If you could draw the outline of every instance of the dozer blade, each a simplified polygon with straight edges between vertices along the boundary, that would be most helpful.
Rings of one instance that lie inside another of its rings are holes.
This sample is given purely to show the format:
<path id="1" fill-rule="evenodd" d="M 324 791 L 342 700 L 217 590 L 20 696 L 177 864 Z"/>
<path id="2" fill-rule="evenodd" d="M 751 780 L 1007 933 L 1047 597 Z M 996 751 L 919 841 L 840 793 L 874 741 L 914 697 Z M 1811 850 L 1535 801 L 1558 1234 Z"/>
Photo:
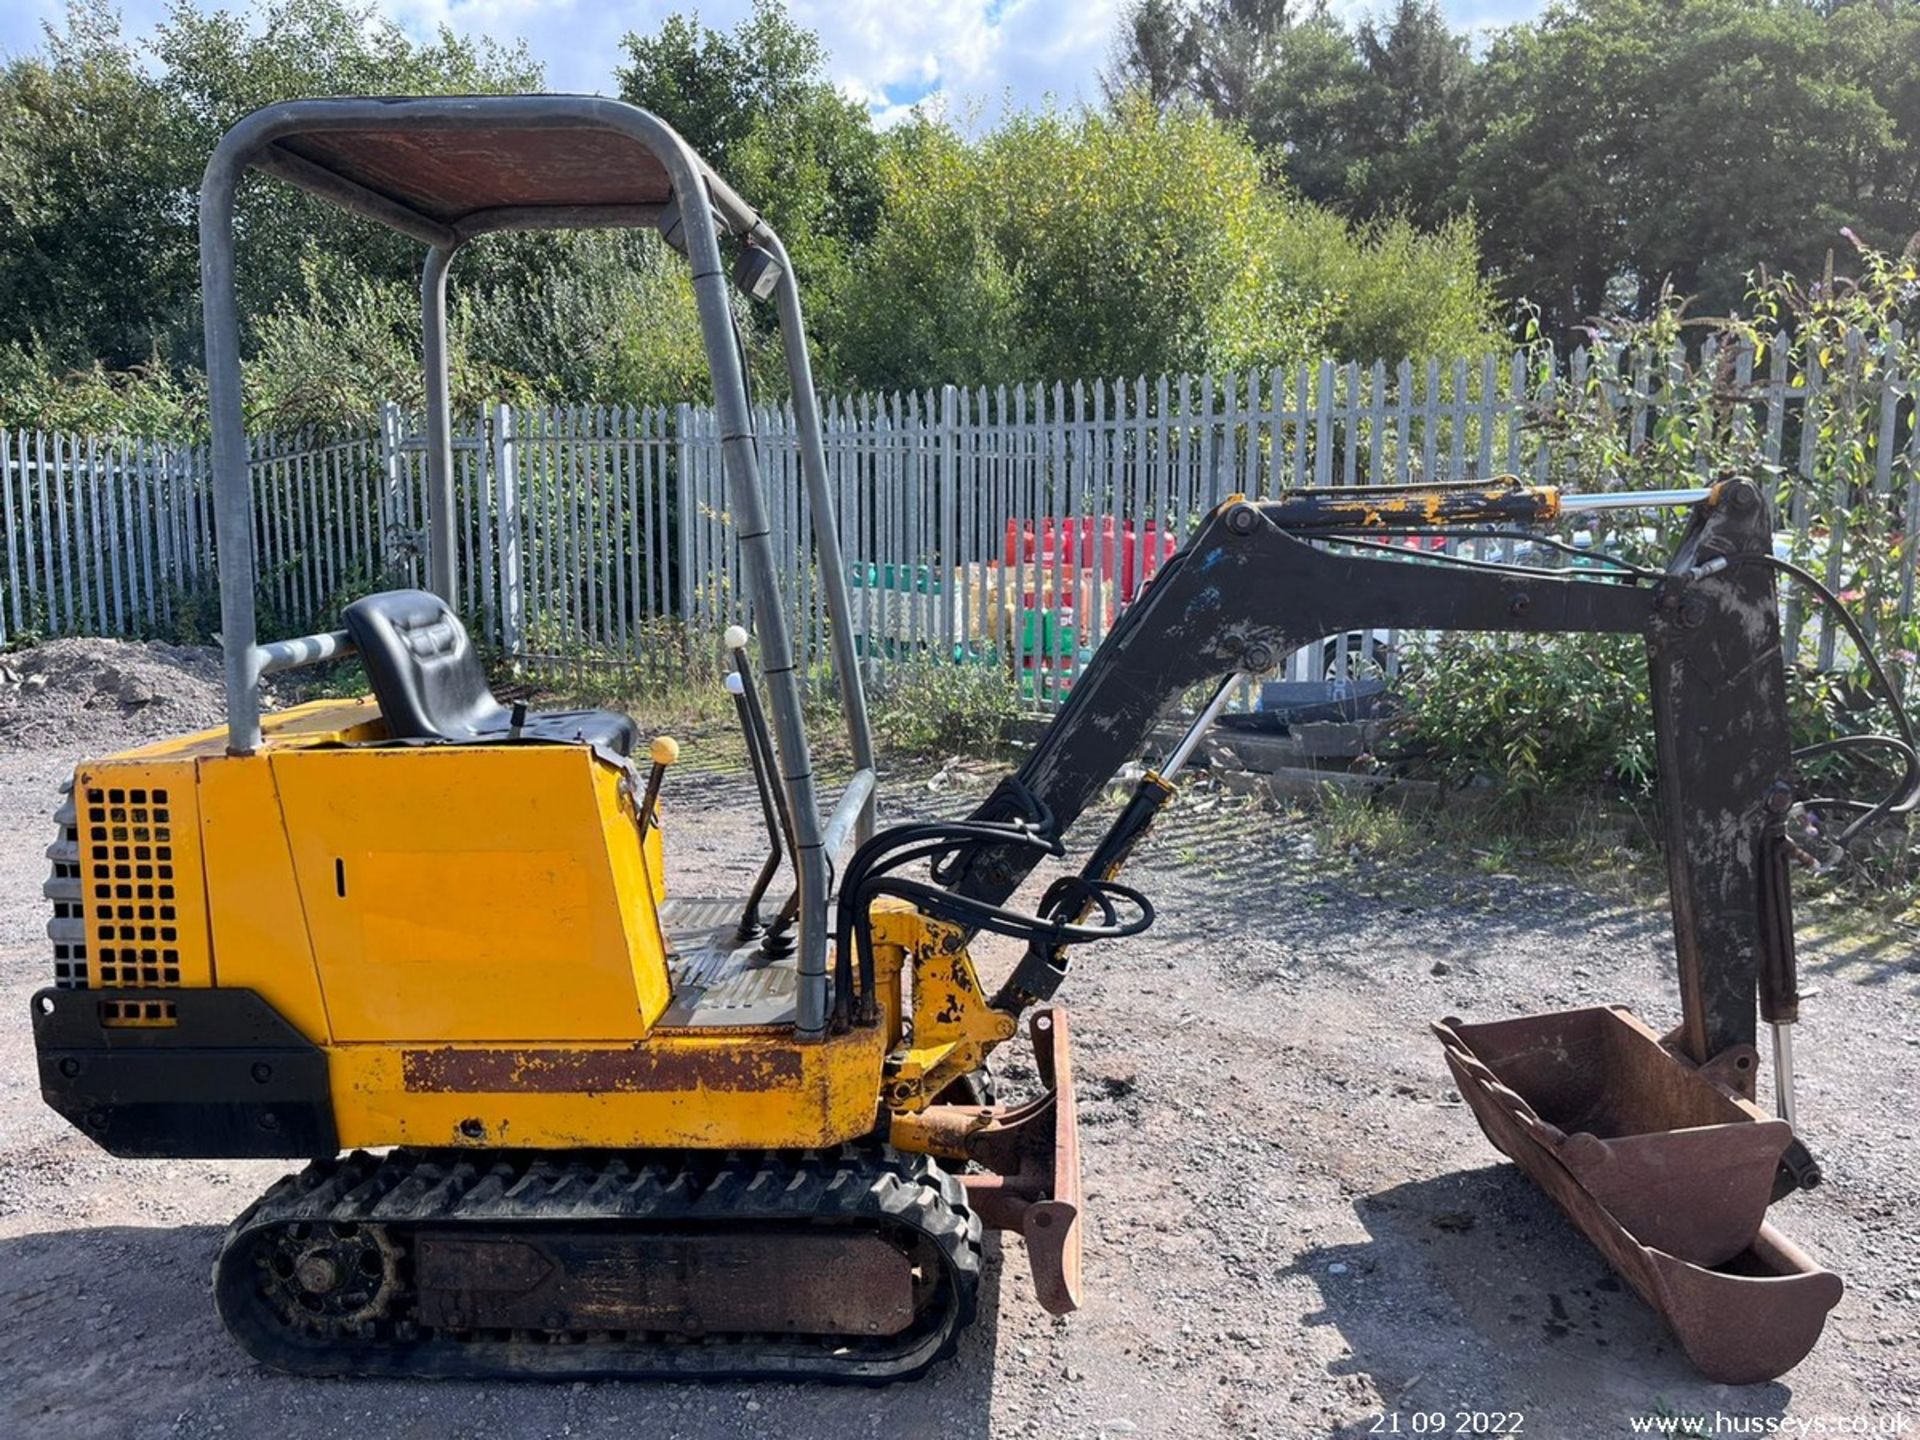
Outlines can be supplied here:
<path id="1" fill-rule="evenodd" d="M 1779 1376 L 1805 1357 L 1842 1292 L 1842 1282 L 1764 1221 L 1780 1159 L 1793 1137 L 1789 1128 L 1663 1046 L 1656 1035 L 1621 1007 L 1598 1007 L 1477 1025 L 1447 1019 L 1433 1026 L 1457 1085 L 1490 1141 L 1531 1177 L 1670 1327 L 1703 1375 L 1726 1384 L 1756 1383 Z"/>
<path id="2" fill-rule="evenodd" d="M 891 1133 L 895 1144 L 951 1160 L 972 1161 L 983 1169 L 960 1177 L 969 1204 L 987 1228 L 1017 1231 L 1025 1239 L 1038 1300 L 1052 1314 L 1066 1314 L 1080 1307 L 1082 1274 L 1081 1181 L 1076 1104 L 1066 1012 L 1058 1007 L 1037 1009 L 1030 1019 L 1030 1033 L 1045 1094 L 1024 1104 L 1003 1106 L 933 1105 L 916 1114 L 896 1115 Z"/>

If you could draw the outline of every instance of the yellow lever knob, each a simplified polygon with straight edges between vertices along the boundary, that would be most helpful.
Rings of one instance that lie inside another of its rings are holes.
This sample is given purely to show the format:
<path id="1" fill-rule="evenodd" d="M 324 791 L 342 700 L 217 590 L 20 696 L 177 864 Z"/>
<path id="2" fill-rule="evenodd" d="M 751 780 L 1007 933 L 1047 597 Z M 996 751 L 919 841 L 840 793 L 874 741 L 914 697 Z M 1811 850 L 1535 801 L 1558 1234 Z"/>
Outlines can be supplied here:
<path id="1" fill-rule="evenodd" d="M 659 766 L 670 766 L 678 761 L 680 749 L 678 743 L 673 737 L 662 735 L 652 740 L 650 748 L 650 759 L 653 764 Z"/>

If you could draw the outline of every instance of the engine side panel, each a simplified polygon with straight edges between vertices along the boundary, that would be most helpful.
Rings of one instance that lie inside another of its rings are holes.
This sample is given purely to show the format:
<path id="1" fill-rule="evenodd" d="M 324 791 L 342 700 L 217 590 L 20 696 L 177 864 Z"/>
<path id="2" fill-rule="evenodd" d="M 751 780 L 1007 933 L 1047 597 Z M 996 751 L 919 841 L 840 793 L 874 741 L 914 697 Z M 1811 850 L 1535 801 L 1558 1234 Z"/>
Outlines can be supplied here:
<path id="1" fill-rule="evenodd" d="M 219 756 L 198 761 L 205 881 L 215 957 L 215 976 L 219 985 L 253 990 L 310 1041 L 324 1045 L 332 1035 L 273 774 L 265 754 L 245 757 Z"/>
<path id="2" fill-rule="evenodd" d="M 617 786 L 596 786 L 596 771 L 608 768 L 584 747 L 527 745 L 306 750 L 271 754 L 271 762 L 335 1042 L 612 1041 L 642 1039 L 668 1002 L 666 962 L 633 823 L 603 823 L 602 804 L 627 805 Z"/>
<path id="3" fill-rule="evenodd" d="M 175 1156 L 328 1156 L 344 1146 L 735 1149 L 833 1147 L 873 1132 L 887 1037 L 872 1029 L 801 1044 L 786 1024 L 665 1026 L 672 943 L 659 913 L 664 891 L 660 827 L 639 838 L 623 773 L 579 746 L 349 747 L 335 739 L 235 757 L 195 740 L 87 763 L 78 774 L 73 831 L 61 831 L 53 886 L 71 909 L 96 897 L 114 913 L 63 919 L 74 946 L 113 954 L 113 986 L 90 993 L 42 992 L 34 1004 L 46 1100 L 115 1154 Z M 134 926 L 132 961 L 121 960 L 123 924 Z M 82 953 L 62 973 L 90 980 Z"/>

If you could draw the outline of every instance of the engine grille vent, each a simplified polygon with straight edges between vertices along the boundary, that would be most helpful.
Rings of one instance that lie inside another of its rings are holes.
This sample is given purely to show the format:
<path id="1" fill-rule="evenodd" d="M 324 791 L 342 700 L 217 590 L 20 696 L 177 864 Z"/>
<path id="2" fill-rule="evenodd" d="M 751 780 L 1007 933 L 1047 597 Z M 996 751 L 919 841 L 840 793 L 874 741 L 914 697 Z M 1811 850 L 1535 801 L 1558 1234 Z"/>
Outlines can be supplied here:
<path id="1" fill-rule="evenodd" d="M 95 942 L 91 958 L 92 982 L 98 986 L 177 986 L 182 982 L 178 911 L 176 901 L 172 811 L 167 788 L 86 788 L 81 818 L 86 843 L 88 903 L 91 907 Z"/>

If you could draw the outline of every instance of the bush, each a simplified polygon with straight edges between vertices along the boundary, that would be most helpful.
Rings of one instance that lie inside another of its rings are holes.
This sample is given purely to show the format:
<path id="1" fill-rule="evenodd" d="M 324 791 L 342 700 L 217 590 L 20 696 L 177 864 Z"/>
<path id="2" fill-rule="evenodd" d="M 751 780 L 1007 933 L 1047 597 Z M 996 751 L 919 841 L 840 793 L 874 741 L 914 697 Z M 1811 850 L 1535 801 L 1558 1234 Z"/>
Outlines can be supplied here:
<path id="1" fill-rule="evenodd" d="M 1529 638 L 1452 634 L 1413 648 L 1400 676 L 1410 702 L 1404 730 L 1410 742 L 1431 749 L 1441 772 L 1458 783 L 1483 776 L 1502 778 L 1523 803 L 1557 787 L 1617 784 L 1638 792 L 1650 790 L 1655 770 L 1644 643 L 1634 635 L 1575 635 Z"/>
<path id="2" fill-rule="evenodd" d="M 1491 337 L 1489 290 L 1478 274 L 1478 238 L 1467 220 L 1426 234 L 1400 218 L 1358 227 L 1268 181 L 1260 156 L 1243 132 L 1192 109 L 1157 110 L 1139 95 L 1124 95 L 1109 112 L 1020 114 L 974 141 L 943 122 L 922 118 L 891 136 L 880 167 L 883 202 L 875 239 L 853 255 L 851 274 L 821 323 L 839 375 L 876 386 L 1127 376 L 1298 363 L 1327 355 L 1364 360 L 1471 353 Z"/>
<path id="3" fill-rule="evenodd" d="M 1285 222 L 1272 228 L 1270 242 L 1275 270 L 1300 290 L 1323 297 L 1327 310 L 1324 347 L 1335 358 L 1393 363 L 1402 358 L 1476 358 L 1501 347 L 1491 286 L 1482 274 L 1478 231 L 1470 217 L 1459 217 L 1430 232 L 1397 215 L 1355 225 L 1323 208 L 1297 202 L 1287 207 Z"/>
<path id="4" fill-rule="evenodd" d="M 45 348 L 37 342 L 0 344 L 0 427 L 38 429 L 101 437 L 184 437 L 198 434 L 204 429 L 204 388 L 197 372 L 177 375 L 158 360 L 126 371 L 111 371 L 99 362 L 63 374 Z"/>
<path id="5" fill-rule="evenodd" d="M 1573 490 L 1661 488 L 1684 476 L 1746 475 L 1777 482 L 1776 501 L 1796 512 L 1796 559 L 1818 572 L 1833 565 L 1839 592 L 1875 639 L 1897 687 L 1912 693 L 1920 618 L 1901 611 L 1898 559 L 1907 537 L 1902 503 L 1913 465 L 1903 450 L 1893 462 L 1890 497 L 1875 479 L 1884 376 L 1920 365 L 1920 348 L 1902 327 L 1920 290 L 1920 253 L 1888 257 L 1858 244 L 1856 275 L 1826 273 L 1815 283 L 1758 275 L 1751 295 L 1756 320 L 1691 318 L 1684 300 L 1668 292 L 1650 320 L 1609 320 L 1581 386 L 1558 385 L 1531 424 L 1552 446 L 1552 481 Z M 1402 679 L 1412 702 L 1405 726 L 1410 738 L 1430 748 L 1447 775 L 1502 778 L 1522 801 L 1556 788 L 1613 784 L 1648 792 L 1655 776 L 1650 711 L 1641 643 L 1633 637 L 1563 637 L 1535 640 L 1451 635 L 1411 654 Z M 1842 644 L 1822 671 L 1805 625 L 1816 599 L 1785 582 L 1789 722 L 1795 747 L 1888 729 L 1883 698 L 1871 692 L 1860 657 Z M 1775 347 L 1786 347 L 1795 375 L 1817 359 L 1824 379 L 1790 422 L 1784 454 L 1801 453 L 1797 475 L 1766 462 L 1757 389 L 1742 387 L 1738 357 L 1748 355 L 1752 374 L 1764 377 Z M 1906 884 L 1917 866 L 1911 838 L 1889 824 L 1860 840 L 1843 860 L 1828 843 L 1846 807 L 1810 805 L 1801 837 L 1856 882 Z M 1853 750 L 1801 758 L 1802 794 L 1874 800 L 1897 780 L 1887 752 Z M 1642 563 L 1661 564 L 1685 516 L 1678 510 L 1595 528 L 1606 549 Z M 1650 368 L 1660 400 L 1637 431 L 1620 399 L 1625 377 L 1638 364 Z"/>
<path id="6" fill-rule="evenodd" d="M 875 740 L 882 750 L 902 756 L 965 755 L 997 759 L 1004 744 L 1008 725 L 1019 715 L 1019 694 L 1005 672 L 988 665 L 953 665 L 925 662 L 889 667 L 872 695 L 871 711 Z"/>

